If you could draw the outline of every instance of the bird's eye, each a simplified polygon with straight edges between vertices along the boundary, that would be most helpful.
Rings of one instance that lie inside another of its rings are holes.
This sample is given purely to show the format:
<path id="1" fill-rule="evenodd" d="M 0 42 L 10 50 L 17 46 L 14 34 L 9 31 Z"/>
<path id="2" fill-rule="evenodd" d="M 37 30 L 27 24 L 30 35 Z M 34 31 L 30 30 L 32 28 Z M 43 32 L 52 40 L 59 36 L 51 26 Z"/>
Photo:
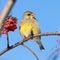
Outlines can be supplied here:
<path id="1" fill-rule="evenodd" d="M 30 14 L 27 15 L 30 16 Z"/>

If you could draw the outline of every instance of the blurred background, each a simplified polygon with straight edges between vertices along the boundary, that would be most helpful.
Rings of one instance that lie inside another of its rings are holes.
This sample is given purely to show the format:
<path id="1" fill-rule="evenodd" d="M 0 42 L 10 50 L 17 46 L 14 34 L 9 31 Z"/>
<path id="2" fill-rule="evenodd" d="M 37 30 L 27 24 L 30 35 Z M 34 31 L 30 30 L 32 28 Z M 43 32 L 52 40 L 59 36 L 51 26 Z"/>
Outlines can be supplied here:
<path id="1" fill-rule="evenodd" d="M 13 32 L 9 32 L 9 37 L 10 45 L 12 45 L 21 40 L 22 40 L 22 38 L 19 32 L 19 26 L 20 22 L 22 19 L 23 13 L 28 10 L 33 12 L 34 14 L 35 12 L 36 18 L 38 21 L 41 29 L 41 33 L 46 32 L 51 32 L 60 31 L 60 0 L 23 0 L 25 1 L 21 0 L 17 0 L 9 15 L 11 15 L 17 18 L 18 19 L 17 26 L 18 28 Z M 36 54 L 39 58 L 39 60 L 50 60 L 48 59 L 53 60 L 60 60 L 60 53 L 57 53 L 58 50 L 56 50 L 60 48 L 60 47 L 57 48 L 56 46 L 60 46 L 57 41 L 59 38 L 60 40 L 60 36 L 43 36 L 42 38 L 41 36 L 41 41 L 45 48 L 45 50 L 40 50 L 38 46 L 34 41 L 29 41 L 24 43 L 34 50 Z M 20 46 L 17 47 L 7 52 L 1 56 L 0 55 L 0 60 L 36 60 L 32 53 L 24 47 L 20 45 Z M 6 36 L 7 35 L 3 34 L 0 40 L 0 51 L 1 51 L 6 48 Z M 5 6 L 8 1 L 9 0 L 0 0 L 0 13 L 1 13 Z"/>

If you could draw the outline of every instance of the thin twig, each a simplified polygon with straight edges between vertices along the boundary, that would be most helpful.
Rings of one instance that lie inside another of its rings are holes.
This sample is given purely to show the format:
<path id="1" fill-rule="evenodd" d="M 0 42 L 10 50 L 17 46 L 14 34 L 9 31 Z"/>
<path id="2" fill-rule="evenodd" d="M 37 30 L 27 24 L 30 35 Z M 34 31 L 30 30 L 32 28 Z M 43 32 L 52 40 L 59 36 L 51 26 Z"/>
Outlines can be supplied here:
<path id="1" fill-rule="evenodd" d="M 7 40 L 7 48 L 9 48 L 9 37 L 7 32 L 6 36 Z"/>
<path id="2" fill-rule="evenodd" d="M 0 52 L 0 56 L 6 52 L 18 46 L 32 38 L 32 36 L 26 38 L 25 39 L 18 42 L 13 45 L 9 46 L 11 47 L 7 49 L 7 48 Z M 50 36 L 55 35 L 56 35 L 60 36 L 60 32 L 45 32 L 47 33 L 43 33 L 33 36 L 36 37 L 43 36 L 47 36 L 52 35 Z"/>
<path id="3" fill-rule="evenodd" d="M 35 56 L 36 60 L 39 60 L 38 56 L 36 55 L 34 51 L 25 44 L 23 43 L 22 45 L 25 47 Z"/>

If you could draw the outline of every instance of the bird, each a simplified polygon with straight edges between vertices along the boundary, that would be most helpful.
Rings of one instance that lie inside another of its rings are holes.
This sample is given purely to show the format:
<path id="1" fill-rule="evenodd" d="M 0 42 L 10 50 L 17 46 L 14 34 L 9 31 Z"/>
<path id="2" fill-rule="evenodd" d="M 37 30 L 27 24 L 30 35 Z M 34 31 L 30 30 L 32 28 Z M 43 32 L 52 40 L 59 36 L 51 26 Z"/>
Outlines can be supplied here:
<path id="1" fill-rule="evenodd" d="M 19 26 L 19 29 L 21 36 L 25 37 L 32 36 L 36 35 L 41 33 L 40 28 L 40 27 L 36 18 L 35 19 L 35 14 L 34 13 L 30 11 L 26 11 L 26 13 L 25 11 L 22 17 L 22 19 Z M 41 37 L 34 37 L 36 38 L 32 38 L 38 45 L 40 49 L 40 50 L 44 50 L 44 47 L 41 42 Z"/>

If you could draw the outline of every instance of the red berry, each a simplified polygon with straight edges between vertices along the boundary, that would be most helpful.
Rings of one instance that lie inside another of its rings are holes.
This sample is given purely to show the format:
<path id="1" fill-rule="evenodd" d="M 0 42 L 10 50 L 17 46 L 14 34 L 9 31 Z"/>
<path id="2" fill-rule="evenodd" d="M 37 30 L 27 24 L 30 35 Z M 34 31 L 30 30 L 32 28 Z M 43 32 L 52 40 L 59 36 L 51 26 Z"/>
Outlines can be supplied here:
<path id="1" fill-rule="evenodd" d="M 8 33 L 10 31 L 15 31 L 13 30 L 17 29 L 16 23 L 17 25 L 17 19 L 13 17 L 8 17 L 6 21 L 3 25 L 4 29 L 1 33 L 4 34 Z"/>

